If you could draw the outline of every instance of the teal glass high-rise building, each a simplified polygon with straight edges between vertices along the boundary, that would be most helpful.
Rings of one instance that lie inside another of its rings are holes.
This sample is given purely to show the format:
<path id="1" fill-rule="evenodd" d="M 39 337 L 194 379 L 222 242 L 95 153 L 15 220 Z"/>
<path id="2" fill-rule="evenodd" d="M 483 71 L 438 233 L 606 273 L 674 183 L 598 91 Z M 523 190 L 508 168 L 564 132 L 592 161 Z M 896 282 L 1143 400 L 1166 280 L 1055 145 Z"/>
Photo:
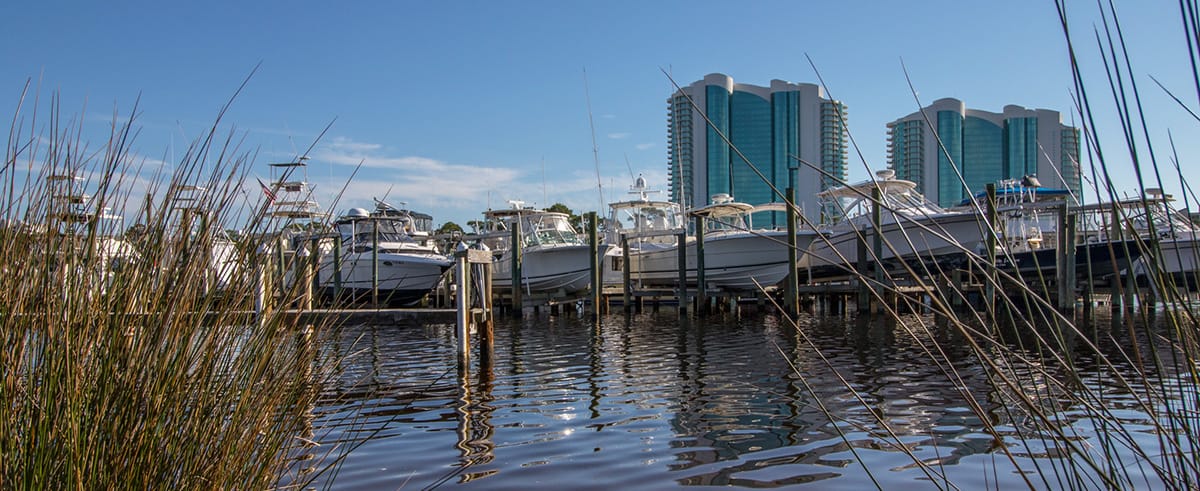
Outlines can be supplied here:
<path id="1" fill-rule="evenodd" d="M 796 187 L 798 204 L 810 220 L 820 221 L 822 213 L 814 194 L 845 181 L 847 165 L 847 107 L 842 103 L 824 98 L 821 88 L 812 84 L 796 84 L 774 79 L 768 87 L 734 83 L 731 77 L 721 74 L 710 74 L 703 79 L 679 90 L 668 99 L 668 114 L 670 199 L 687 208 L 709 204 L 713 195 L 729 194 L 738 201 L 753 204 L 782 202 L 783 198 L 771 189 L 772 184 L 782 193 L 790 183 Z M 776 212 L 754 217 L 756 226 L 786 226 L 785 214 Z M 796 174 L 789 181 L 789 168 Z"/>
<path id="2" fill-rule="evenodd" d="M 897 177 L 914 181 L 925 196 L 943 206 L 957 205 L 966 197 L 984 190 L 987 184 L 1036 174 L 1043 186 L 1072 189 L 1076 196 L 1081 196 L 1082 184 L 1079 163 L 1079 129 L 1063 125 L 1060 112 L 1043 109 L 1028 109 L 1013 105 L 1005 106 L 1002 113 L 967 109 L 963 102 L 951 97 L 939 100 L 917 112 L 888 124 L 888 160 Z"/>

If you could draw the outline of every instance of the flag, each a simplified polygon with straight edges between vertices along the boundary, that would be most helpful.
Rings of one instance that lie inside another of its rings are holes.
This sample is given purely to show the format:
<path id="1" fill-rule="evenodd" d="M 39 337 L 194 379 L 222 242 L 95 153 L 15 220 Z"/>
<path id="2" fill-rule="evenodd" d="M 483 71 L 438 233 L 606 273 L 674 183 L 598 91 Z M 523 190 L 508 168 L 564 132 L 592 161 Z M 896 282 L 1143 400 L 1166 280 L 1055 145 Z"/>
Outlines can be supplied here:
<path id="1" fill-rule="evenodd" d="M 269 203 L 273 203 L 276 199 L 276 195 L 261 179 L 256 177 L 256 179 L 260 185 L 262 189 L 264 194 L 268 199 Z"/>

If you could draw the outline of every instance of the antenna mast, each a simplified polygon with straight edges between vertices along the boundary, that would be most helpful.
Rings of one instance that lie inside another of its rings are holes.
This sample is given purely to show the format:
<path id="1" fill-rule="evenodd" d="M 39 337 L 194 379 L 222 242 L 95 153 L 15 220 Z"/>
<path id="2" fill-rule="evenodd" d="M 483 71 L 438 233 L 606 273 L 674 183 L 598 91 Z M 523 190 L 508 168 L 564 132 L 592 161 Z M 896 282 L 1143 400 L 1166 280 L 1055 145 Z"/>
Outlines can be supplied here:
<path id="1" fill-rule="evenodd" d="M 585 90 L 585 97 L 587 104 L 589 122 L 593 146 L 593 150 L 597 180 L 598 193 L 600 197 L 600 206 L 599 210 L 603 210 L 607 208 L 603 194 L 600 170 L 600 166 L 598 158 L 598 146 L 596 142 L 596 135 L 590 100 L 590 95 L 586 73 L 586 67 L 583 71 Z"/>

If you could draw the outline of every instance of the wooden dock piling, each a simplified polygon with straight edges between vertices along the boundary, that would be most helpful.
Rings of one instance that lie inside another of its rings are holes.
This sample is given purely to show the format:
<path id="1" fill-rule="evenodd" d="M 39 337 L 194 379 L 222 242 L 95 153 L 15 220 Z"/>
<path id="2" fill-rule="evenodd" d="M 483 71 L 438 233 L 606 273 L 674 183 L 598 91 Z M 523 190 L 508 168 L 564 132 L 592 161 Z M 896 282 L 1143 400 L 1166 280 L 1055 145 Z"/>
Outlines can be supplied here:
<path id="1" fill-rule="evenodd" d="M 789 186 L 786 190 L 786 203 L 787 207 L 786 214 L 788 238 L 787 242 L 788 252 L 788 273 L 786 277 L 784 307 L 785 312 L 793 317 L 799 313 L 798 285 L 799 281 L 797 241 L 797 217 L 795 205 L 795 189 Z"/>
<path id="2" fill-rule="evenodd" d="M 623 308 L 626 312 L 630 312 L 632 307 L 632 287 L 631 274 L 630 253 L 628 245 L 628 236 L 621 233 L 622 263 L 623 268 L 622 273 Z"/>
<path id="3" fill-rule="evenodd" d="M 587 215 L 587 230 L 590 248 L 590 270 L 591 288 L 590 293 L 593 315 L 597 318 L 602 312 L 601 303 L 603 282 L 602 281 L 602 269 L 603 265 L 601 260 L 598 233 L 598 213 L 592 212 Z"/>
<path id="4" fill-rule="evenodd" d="M 482 353 L 490 353 L 493 339 L 492 281 L 491 256 L 488 251 L 468 248 L 459 251 L 455 254 L 456 302 L 456 316 L 459 363 L 460 371 L 466 371 L 470 365 L 470 351 L 471 327 L 475 326 L 483 341 Z M 473 273 L 481 276 L 481 292 L 474 292 Z"/>
<path id="5" fill-rule="evenodd" d="M 699 306 L 697 312 L 702 315 L 709 311 L 706 279 L 705 268 L 705 256 L 704 249 L 705 229 L 706 227 L 704 217 L 697 215 L 695 218 L 695 239 L 697 278 L 697 295 Z"/>
<path id="6" fill-rule="evenodd" d="M 682 315 L 687 312 L 687 306 L 689 299 L 689 295 L 687 281 L 687 255 L 686 242 L 687 236 L 686 232 L 680 232 L 677 239 L 678 243 L 677 252 L 678 278 L 678 299 L 679 311 Z"/>
<path id="7" fill-rule="evenodd" d="M 523 292 L 523 241 L 522 224 L 519 216 L 513 223 L 513 227 L 510 247 L 511 255 L 512 314 L 517 317 L 523 316 L 524 299 Z"/>

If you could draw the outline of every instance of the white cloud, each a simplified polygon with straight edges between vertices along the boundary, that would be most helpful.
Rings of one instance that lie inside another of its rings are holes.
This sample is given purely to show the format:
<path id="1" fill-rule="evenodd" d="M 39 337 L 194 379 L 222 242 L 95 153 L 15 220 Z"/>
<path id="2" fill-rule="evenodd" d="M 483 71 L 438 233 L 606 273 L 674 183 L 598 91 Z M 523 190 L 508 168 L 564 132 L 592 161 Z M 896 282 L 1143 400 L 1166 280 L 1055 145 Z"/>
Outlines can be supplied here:
<path id="1" fill-rule="evenodd" d="M 653 148 L 654 148 L 658 145 L 655 143 L 641 143 L 634 146 L 638 150 L 647 150 Z"/>
<path id="2" fill-rule="evenodd" d="M 621 132 L 617 133 L 611 133 L 606 136 L 611 139 L 625 139 L 631 136 L 631 134 L 627 132 Z"/>
<path id="3" fill-rule="evenodd" d="M 377 151 L 382 148 L 382 144 L 356 142 L 343 137 L 336 137 L 329 146 L 332 150 L 349 153 L 363 153 Z"/>

